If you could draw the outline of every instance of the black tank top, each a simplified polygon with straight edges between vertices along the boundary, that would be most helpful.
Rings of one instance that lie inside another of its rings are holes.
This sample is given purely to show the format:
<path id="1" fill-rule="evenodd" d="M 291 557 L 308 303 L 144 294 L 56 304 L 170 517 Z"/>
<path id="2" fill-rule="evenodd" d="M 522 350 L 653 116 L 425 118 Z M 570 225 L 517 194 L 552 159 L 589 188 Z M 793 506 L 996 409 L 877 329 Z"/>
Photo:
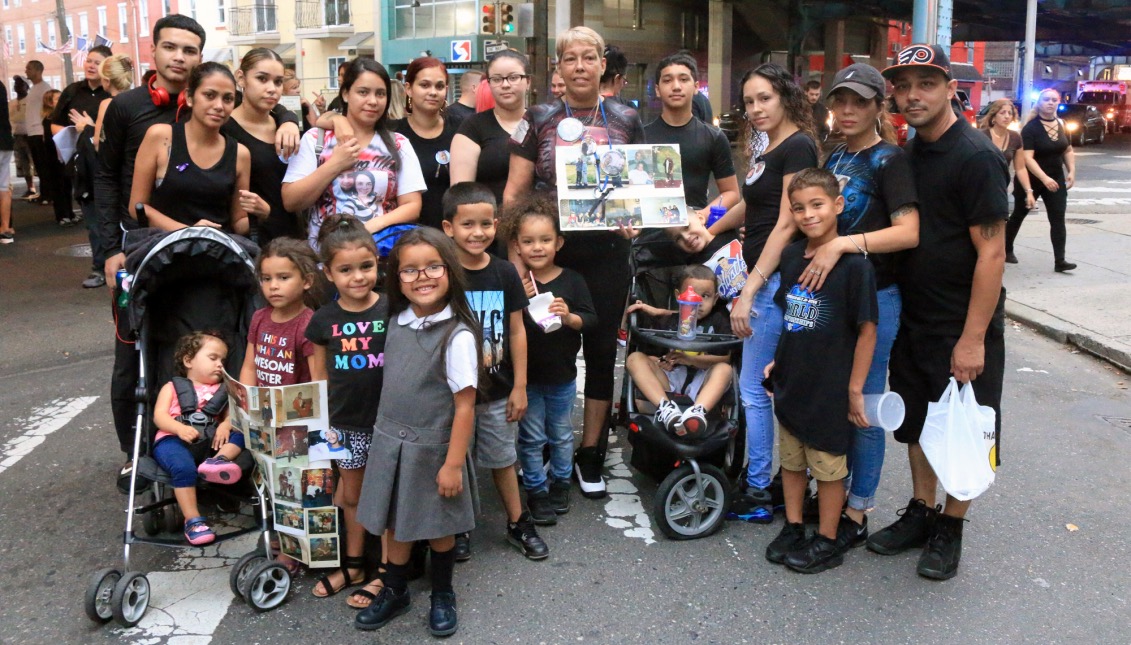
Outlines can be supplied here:
<path id="1" fill-rule="evenodd" d="M 151 198 L 151 205 L 163 214 L 180 223 L 190 226 L 203 219 L 217 223 L 226 231 L 231 231 L 231 198 L 236 189 L 238 143 L 230 136 L 225 135 L 225 149 L 219 161 L 211 168 L 203 169 L 194 164 L 188 152 L 184 123 L 174 123 L 172 127 L 172 139 L 169 160 L 165 175 L 153 192 Z"/>
<path id="2" fill-rule="evenodd" d="M 287 212 L 282 203 L 281 188 L 288 165 L 281 161 L 276 152 L 274 144 L 262 141 L 244 129 L 234 118 L 230 118 L 221 131 L 231 136 L 248 148 L 250 154 L 251 168 L 249 180 L 249 190 L 264 199 L 270 207 L 270 213 L 267 219 L 258 224 L 258 243 L 263 248 L 275 237 L 289 237 L 305 239 L 306 233 L 299 225 L 297 217 L 292 213 Z"/>

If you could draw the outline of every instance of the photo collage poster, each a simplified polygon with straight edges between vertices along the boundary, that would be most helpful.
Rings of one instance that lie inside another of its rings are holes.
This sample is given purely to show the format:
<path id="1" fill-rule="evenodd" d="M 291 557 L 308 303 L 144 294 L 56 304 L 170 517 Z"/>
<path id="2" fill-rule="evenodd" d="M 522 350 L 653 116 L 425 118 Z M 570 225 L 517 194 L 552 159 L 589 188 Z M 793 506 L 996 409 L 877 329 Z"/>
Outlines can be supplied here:
<path id="1" fill-rule="evenodd" d="M 269 491 L 275 530 L 279 536 L 281 553 L 315 568 L 339 566 L 341 558 L 341 540 L 337 509 L 333 504 L 335 481 L 331 461 L 351 457 L 349 447 L 328 424 L 326 381 L 271 387 L 246 386 L 225 373 L 225 379 L 233 428 L 244 433 L 257 465 L 255 483 Z"/>
<path id="2" fill-rule="evenodd" d="M 562 231 L 595 230 L 614 230 L 623 225 L 637 228 L 682 227 L 688 224 L 688 210 L 684 197 L 682 165 L 679 144 L 601 145 L 585 139 L 581 145 L 558 146 L 556 150 L 556 170 L 560 225 Z M 607 188 L 613 188 L 604 203 L 600 204 L 600 196 Z"/>

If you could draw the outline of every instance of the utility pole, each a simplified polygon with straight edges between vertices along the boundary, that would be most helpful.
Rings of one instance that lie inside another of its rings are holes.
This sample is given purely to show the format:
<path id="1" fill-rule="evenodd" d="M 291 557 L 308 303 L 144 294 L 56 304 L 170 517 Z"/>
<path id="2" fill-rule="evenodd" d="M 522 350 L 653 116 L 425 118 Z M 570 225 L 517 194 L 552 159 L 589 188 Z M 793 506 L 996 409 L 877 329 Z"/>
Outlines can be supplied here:
<path id="1" fill-rule="evenodd" d="M 66 26 L 64 0 L 56 0 L 56 17 L 58 30 L 61 35 L 62 41 L 65 44 L 72 36 Z M 73 81 L 72 56 L 68 53 L 63 56 L 65 84 L 70 85 Z M 74 50 L 76 43 L 72 43 L 72 50 Z"/>
<path id="2" fill-rule="evenodd" d="M 548 35 L 549 31 L 548 0 L 533 0 L 533 37 L 528 39 L 528 55 L 531 62 L 533 71 L 531 99 L 531 105 L 542 102 L 541 97 L 548 87 L 550 74 L 549 65 Z"/>
<path id="3" fill-rule="evenodd" d="M 1028 0 L 1027 7 L 1025 38 L 1024 67 L 1021 85 L 1021 91 L 1022 115 L 1028 115 L 1033 105 L 1033 99 L 1032 95 L 1035 59 L 1035 37 L 1037 17 L 1037 0 Z"/>

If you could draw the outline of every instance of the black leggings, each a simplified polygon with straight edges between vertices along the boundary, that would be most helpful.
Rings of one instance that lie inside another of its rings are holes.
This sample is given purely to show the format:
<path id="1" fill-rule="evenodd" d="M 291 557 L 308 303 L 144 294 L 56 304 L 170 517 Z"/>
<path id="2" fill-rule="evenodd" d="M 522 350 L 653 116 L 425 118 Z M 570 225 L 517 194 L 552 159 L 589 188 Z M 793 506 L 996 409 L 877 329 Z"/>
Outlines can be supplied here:
<path id="1" fill-rule="evenodd" d="M 611 232 L 585 232 L 569 234 L 563 247 L 556 257 L 556 264 L 580 273 L 589 289 L 597 317 L 596 327 L 583 335 L 583 354 L 585 362 L 585 398 L 612 402 L 615 377 L 614 373 L 617 350 L 617 333 L 625 308 L 630 279 L 629 254 L 630 245 L 628 241 Z"/>
<path id="2" fill-rule="evenodd" d="M 1050 191 L 1038 180 L 1030 178 L 1031 186 L 1034 192 L 1034 199 L 1040 198 L 1044 203 L 1050 225 L 1050 235 L 1055 261 L 1060 262 L 1065 260 L 1066 234 L 1065 220 L 1067 201 L 1067 189 L 1063 178 L 1058 179 L 1058 191 Z M 1024 191 L 1015 186 L 1015 205 L 1006 227 L 1006 251 L 1013 254 L 1014 243 L 1023 221 L 1030 211 L 1026 208 Z"/>

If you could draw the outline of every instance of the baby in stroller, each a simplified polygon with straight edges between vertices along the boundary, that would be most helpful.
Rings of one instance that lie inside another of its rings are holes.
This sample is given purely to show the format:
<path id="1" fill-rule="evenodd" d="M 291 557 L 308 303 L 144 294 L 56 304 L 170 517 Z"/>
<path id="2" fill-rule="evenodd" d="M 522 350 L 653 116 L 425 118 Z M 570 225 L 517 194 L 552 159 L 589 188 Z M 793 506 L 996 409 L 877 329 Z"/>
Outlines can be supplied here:
<path id="1" fill-rule="evenodd" d="M 190 544 L 199 546 L 213 542 L 217 537 L 198 510 L 196 486 L 198 476 L 211 483 L 232 484 L 240 479 L 242 471 L 234 461 L 244 448 L 243 434 L 232 430 L 226 405 L 227 397 L 221 390 L 228 347 L 220 337 L 206 332 L 196 332 L 180 338 L 174 353 L 175 368 L 181 378 L 166 383 L 159 392 L 154 409 L 154 421 L 158 430 L 152 450 L 152 458 L 171 476 L 175 497 L 185 519 L 184 536 Z M 217 452 L 206 458 L 211 449 Z"/>
<path id="2" fill-rule="evenodd" d="M 656 424 L 679 436 L 699 433 L 706 429 L 708 413 L 719 403 L 731 384 L 730 352 L 724 351 L 709 353 L 669 350 L 662 355 L 654 356 L 641 351 L 632 352 L 626 359 L 626 368 L 640 394 L 656 407 L 654 418 Z M 702 298 L 698 311 L 698 333 L 730 334 L 729 313 L 725 306 L 714 307 L 719 299 L 717 279 L 713 271 L 704 265 L 691 265 L 684 269 L 675 295 L 679 294 L 690 288 Z M 639 311 L 651 317 L 657 329 L 675 330 L 678 322 L 677 312 L 653 306 L 638 300 L 627 309 L 629 314 Z M 690 401 L 691 405 L 682 410 L 676 398 Z"/>

